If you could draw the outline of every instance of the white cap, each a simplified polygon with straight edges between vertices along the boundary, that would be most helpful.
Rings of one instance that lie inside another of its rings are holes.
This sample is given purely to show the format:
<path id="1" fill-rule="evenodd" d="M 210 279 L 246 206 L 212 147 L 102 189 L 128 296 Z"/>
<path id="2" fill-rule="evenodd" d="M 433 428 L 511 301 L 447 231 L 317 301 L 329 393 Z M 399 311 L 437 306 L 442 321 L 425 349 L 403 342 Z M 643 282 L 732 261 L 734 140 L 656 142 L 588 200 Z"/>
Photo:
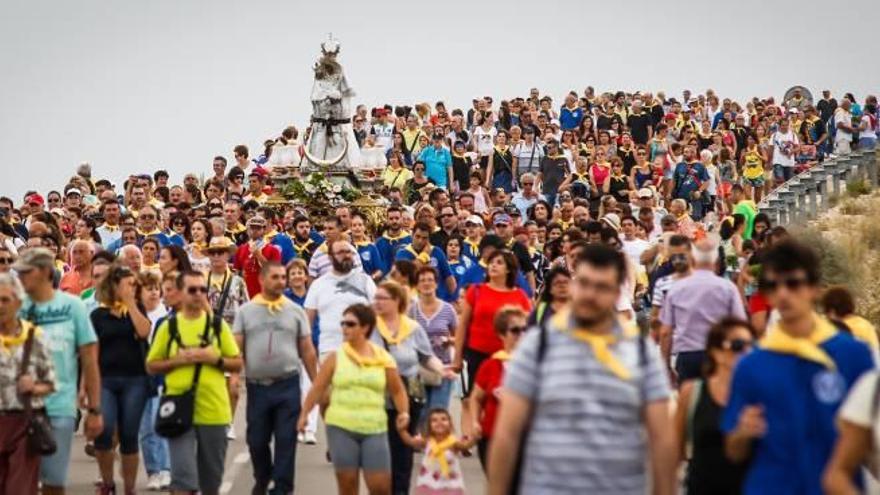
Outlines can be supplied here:
<path id="1" fill-rule="evenodd" d="M 470 223 L 482 226 L 484 226 L 484 222 L 482 218 L 480 216 L 476 215 L 471 215 L 466 219 L 465 224 Z"/>

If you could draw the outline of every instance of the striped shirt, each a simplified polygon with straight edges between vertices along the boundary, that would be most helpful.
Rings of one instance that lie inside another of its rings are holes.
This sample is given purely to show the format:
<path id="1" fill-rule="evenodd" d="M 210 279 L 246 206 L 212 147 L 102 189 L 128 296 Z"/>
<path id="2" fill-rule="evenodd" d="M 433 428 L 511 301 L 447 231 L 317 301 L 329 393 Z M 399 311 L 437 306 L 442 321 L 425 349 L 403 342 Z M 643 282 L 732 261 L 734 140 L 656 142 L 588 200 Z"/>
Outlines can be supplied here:
<path id="1" fill-rule="evenodd" d="M 533 417 L 525 448 L 520 493 L 539 494 L 569 494 L 602 493 L 644 495 L 647 486 L 646 467 L 647 448 L 641 413 L 646 403 L 668 399 L 670 390 L 658 348 L 650 342 L 646 343 L 645 361 L 639 364 L 639 344 L 636 338 L 625 339 L 610 346 L 611 352 L 632 372 L 633 378 L 627 381 L 619 379 L 596 360 L 589 345 L 560 331 L 548 330 L 544 355 L 539 367 L 537 362 L 540 332 L 532 330 L 524 335 L 506 369 L 505 388 L 532 401 Z M 623 332 L 618 325 L 613 331 L 619 335 Z"/>

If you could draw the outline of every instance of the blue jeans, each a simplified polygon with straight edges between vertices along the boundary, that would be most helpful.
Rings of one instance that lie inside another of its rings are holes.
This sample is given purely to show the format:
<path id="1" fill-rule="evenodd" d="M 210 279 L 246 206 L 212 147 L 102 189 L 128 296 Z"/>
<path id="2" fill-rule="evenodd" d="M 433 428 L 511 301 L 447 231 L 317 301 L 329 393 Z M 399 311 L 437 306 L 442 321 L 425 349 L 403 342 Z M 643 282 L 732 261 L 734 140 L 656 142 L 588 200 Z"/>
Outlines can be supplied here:
<path id="1" fill-rule="evenodd" d="M 95 450 L 107 451 L 112 449 L 114 430 L 118 433 L 121 455 L 138 454 L 138 442 L 141 420 L 149 391 L 149 376 L 138 376 L 102 377 L 101 401 L 104 430 L 95 440 Z"/>
<path id="2" fill-rule="evenodd" d="M 170 464 L 167 440 L 157 435 L 155 431 L 155 422 L 159 399 L 158 395 L 148 399 L 141 419 L 140 430 L 140 441 L 141 449 L 145 471 L 149 474 L 155 474 L 161 471 L 170 471 Z"/>
<path id="3" fill-rule="evenodd" d="M 876 146 L 877 141 L 877 137 L 860 137 L 859 140 L 858 150 L 874 150 Z"/>
<path id="4" fill-rule="evenodd" d="M 424 422 L 429 412 L 433 409 L 441 409 L 448 410 L 450 403 L 453 381 L 444 378 L 440 386 L 426 386 L 426 402 L 422 410 L 420 423 Z"/>
<path id="5" fill-rule="evenodd" d="M 274 480 L 274 493 L 286 494 L 294 491 L 294 467 L 297 442 L 296 426 L 301 408 L 300 379 L 297 374 L 268 385 L 262 385 L 252 382 L 247 382 L 247 405 L 246 412 L 247 428 L 246 437 L 252 463 L 255 482 L 258 486 L 264 487 Z M 269 447 L 274 435 L 274 460 Z"/>

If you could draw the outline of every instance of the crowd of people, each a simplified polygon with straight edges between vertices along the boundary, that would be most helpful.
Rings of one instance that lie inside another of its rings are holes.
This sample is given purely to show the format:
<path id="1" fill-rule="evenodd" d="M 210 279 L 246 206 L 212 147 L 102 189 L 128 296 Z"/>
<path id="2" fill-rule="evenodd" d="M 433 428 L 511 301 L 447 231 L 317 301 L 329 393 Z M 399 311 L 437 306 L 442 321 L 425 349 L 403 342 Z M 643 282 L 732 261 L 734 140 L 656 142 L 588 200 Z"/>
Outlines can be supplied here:
<path id="1" fill-rule="evenodd" d="M 860 466 L 873 466 L 880 375 L 873 370 L 880 346 L 874 325 L 858 315 L 849 289 L 823 285 L 818 255 L 756 209 L 766 192 L 829 156 L 874 149 L 879 131 L 877 98 L 869 95 L 861 106 L 849 92 L 838 101 L 827 90 L 816 103 L 797 90 L 785 100 L 755 98 L 741 104 L 708 91 L 702 94 L 568 93 L 561 105 L 533 88 L 525 98 L 476 98 L 471 108 L 448 111 L 444 103 L 358 108 L 351 120 L 362 156 L 381 172 L 381 221 L 344 203 L 320 218 L 305 205 L 273 198 L 272 148 L 300 149 L 310 133 L 289 127 L 254 158 L 244 144 L 233 148 L 234 164 L 217 155 L 207 180 L 192 172 L 173 185 L 167 171 L 131 175 L 119 186 L 82 165 L 61 190 L 28 191 L 20 201 L 0 196 L 0 493 L 64 494 L 75 431 L 83 431 L 97 468 L 96 494 L 135 493 L 142 461 L 148 490 L 214 495 L 220 492 L 228 443 L 239 438 L 232 421 L 245 386 L 246 439 L 252 466 L 254 494 L 293 494 L 298 444 L 315 445 L 322 428 L 340 494 L 357 494 L 362 476 L 370 494 L 466 494 L 461 458 L 478 455 L 489 493 L 690 493 L 856 493 L 866 483 Z"/>

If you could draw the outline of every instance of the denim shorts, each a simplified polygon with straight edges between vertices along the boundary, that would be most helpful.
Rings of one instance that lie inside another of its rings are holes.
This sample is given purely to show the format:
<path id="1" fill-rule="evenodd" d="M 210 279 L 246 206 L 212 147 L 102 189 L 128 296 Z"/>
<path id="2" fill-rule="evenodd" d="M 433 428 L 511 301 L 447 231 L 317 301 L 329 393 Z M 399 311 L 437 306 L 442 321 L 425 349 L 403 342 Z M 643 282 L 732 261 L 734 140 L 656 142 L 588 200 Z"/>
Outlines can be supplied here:
<path id="1" fill-rule="evenodd" d="M 773 176 L 776 181 L 788 181 L 793 177 L 794 173 L 794 167 L 786 167 L 782 165 L 778 164 L 773 164 Z"/>
<path id="2" fill-rule="evenodd" d="M 70 461 L 71 447 L 74 434 L 76 421 L 74 417 L 68 417 L 52 416 L 50 419 L 57 448 L 56 452 L 50 456 L 43 456 L 41 460 L 40 471 L 40 479 L 43 485 L 54 487 L 64 487 L 67 483 L 68 470 Z"/>

